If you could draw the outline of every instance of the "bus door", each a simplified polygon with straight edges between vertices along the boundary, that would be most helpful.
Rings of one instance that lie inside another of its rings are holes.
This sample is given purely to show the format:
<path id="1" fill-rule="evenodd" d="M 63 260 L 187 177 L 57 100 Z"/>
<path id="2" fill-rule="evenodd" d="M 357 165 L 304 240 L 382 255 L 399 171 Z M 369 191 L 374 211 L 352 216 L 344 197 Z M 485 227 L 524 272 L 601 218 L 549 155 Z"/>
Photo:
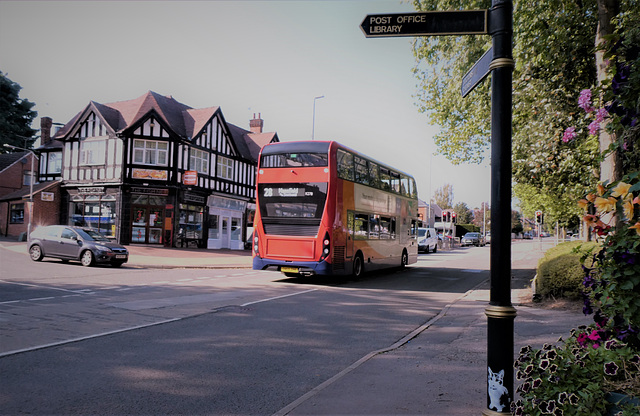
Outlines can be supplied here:
<path id="1" fill-rule="evenodd" d="M 355 215 L 353 211 L 348 211 L 347 216 L 347 230 L 346 253 L 346 259 L 351 259 L 354 255 L 354 228 Z"/>

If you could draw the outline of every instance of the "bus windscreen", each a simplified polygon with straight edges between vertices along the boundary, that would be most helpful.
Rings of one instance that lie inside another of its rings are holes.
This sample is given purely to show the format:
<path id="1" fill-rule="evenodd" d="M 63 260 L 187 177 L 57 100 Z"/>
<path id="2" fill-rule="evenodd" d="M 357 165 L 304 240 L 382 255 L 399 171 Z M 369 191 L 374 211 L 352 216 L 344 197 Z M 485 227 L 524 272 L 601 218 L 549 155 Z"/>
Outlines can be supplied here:
<path id="1" fill-rule="evenodd" d="M 258 189 L 260 197 L 260 211 L 263 218 L 321 218 L 324 209 L 327 193 L 327 183 L 298 183 L 286 184 L 279 183 L 275 184 L 260 184 Z"/>

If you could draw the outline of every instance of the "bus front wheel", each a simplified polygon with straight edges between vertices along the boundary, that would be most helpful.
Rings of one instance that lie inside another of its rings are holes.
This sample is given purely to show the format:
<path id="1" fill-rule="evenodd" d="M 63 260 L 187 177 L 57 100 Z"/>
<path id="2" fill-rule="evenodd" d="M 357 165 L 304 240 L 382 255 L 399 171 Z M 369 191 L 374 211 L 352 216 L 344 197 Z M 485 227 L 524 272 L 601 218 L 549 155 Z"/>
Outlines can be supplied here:
<path id="1" fill-rule="evenodd" d="M 408 254 L 406 250 L 404 250 L 401 257 L 401 263 L 400 267 L 403 268 L 405 268 L 408 264 Z"/>
<path id="2" fill-rule="evenodd" d="M 355 257 L 353 261 L 353 271 L 352 273 L 354 277 L 358 278 L 362 276 L 364 272 L 364 262 L 361 253 L 358 253 Z"/>

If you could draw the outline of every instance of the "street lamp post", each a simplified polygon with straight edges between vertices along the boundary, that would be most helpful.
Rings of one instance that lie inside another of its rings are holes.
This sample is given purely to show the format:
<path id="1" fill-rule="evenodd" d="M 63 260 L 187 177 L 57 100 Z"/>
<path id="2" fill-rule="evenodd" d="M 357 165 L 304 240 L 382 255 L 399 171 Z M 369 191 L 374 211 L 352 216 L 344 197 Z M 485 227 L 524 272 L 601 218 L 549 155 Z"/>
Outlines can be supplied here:
<path id="1" fill-rule="evenodd" d="M 4 144 L 5 147 L 10 148 L 16 150 L 23 150 L 28 152 L 32 155 L 31 159 L 30 180 L 29 208 L 28 210 L 29 214 L 28 226 L 27 231 L 27 241 L 29 241 L 31 232 L 33 211 L 33 193 L 34 171 L 34 162 L 36 155 L 33 150 L 19 147 L 8 144 Z"/>
<path id="2" fill-rule="evenodd" d="M 313 108 L 313 113 L 312 130 L 312 134 L 311 139 L 314 140 L 315 128 L 315 116 L 316 100 L 323 98 L 324 98 L 324 95 L 320 96 L 314 97 Z"/>

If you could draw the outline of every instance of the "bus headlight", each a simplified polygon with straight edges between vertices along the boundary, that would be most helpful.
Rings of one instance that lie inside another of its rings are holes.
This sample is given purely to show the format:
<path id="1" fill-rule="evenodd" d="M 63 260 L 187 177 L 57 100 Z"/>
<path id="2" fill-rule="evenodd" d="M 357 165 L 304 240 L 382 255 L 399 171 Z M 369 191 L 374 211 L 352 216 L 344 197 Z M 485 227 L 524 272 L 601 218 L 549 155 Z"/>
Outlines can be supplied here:
<path id="1" fill-rule="evenodd" d="M 321 261 L 325 260 L 329 255 L 330 253 L 330 240 L 329 235 L 327 232 L 323 240 L 322 253 L 320 260 Z"/>
<path id="2" fill-rule="evenodd" d="M 253 246 L 253 250 L 254 256 L 259 256 L 259 238 L 257 234 L 254 230 Z"/>

